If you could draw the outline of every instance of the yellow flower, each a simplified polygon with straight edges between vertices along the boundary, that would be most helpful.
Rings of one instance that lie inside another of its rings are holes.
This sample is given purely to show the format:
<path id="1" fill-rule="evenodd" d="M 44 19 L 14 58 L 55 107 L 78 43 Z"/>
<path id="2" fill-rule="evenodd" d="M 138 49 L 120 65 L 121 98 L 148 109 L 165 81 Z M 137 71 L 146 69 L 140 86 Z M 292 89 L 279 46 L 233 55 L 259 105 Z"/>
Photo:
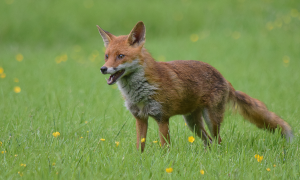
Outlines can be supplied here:
<path id="1" fill-rule="evenodd" d="M 63 62 L 67 61 L 68 57 L 67 54 L 64 54 L 55 58 L 55 62 L 58 64 L 62 62 Z"/>
<path id="2" fill-rule="evenodd" d="M 26 167 L 26 164 L 22 165 L 25 167 Z"/>
<path id="3" fill-rule="evenodd" d="M 15 86 L 14 89 L 15 94 L 16 93 L 20 93 L 21 92 L 21 88 L 19 86 Z"/>
<path id="4" fill-rule="evenodd" d="M 166 168 L 166 172 L 168 173 L 172 173 L 173 169 L 174 168 Z"/>
<path id="5" fill-rule="evenodd" d="M 16 154 L 13 156 L 17 157 L 19 155 Z"/>
<path id="6" fill-rule="evenodd" d="M 187 125 L 185 122 L 185 127 Z"/>
<path id="7" fill-rule="evenodd" d="M 265 169 L 268 171 L 271 171 L 270 168 Z"/>
<path id="8" fill-rule="evenodd" d="M 4 70 L 1 66 L 0 69 L 0 76 L 1 78 L 5 78 L 6 76 L 5 72 L 4 74 Z"/>
<path id="9" fill-rule="evenodd" d="M 100 53 L 96 50 L 95 49 L 89 57 L 89 60 L 93 62 L 94 62 L 96 58 L 99 54 Z"/>
<path id="10" fill-rule="evenodd" d="M 235 39 L 239 39 L 241 35 L 241 33 L 236 31 L 232 33 L 232 38 Z"/>
<path id="11" fill-rule="evenodd" d="M 153 143 L 157 143 L 159 141 L 153 141 Z"/>
<path id="12" fill-rule="evenodd" d="M 115 143 L 117 148 L 119 146 L 119 142 L 116 141 Z"/>
<path id="13" fill-rule="evenodd" d="M 292 9 L 290 13 L 292 17 L 297 17 L 299 13 L 297 10 L 298 9 Z"/>
<path id="14" fill-rule="evenodd" d="M 55 166 L 56 163 L 52 163 L 52 166 Z"/>
<path id="15" fill-rule="evenodd" d="M 2 154 L 6 153 L 6 151 L 1 151 Z"/>
<path id="16" fill-rule="evenodd" d="M 55 61 L 57 64 L 61 63 L 60 57 L 56 57 L 55 60 Z"/>
<path id="17" fill-rule="evenodd" d="M 204 175 L 204 170 L 201 169 L 200 172 L 200 174 Z"/>
<path id="18" fill-rule="evenodd" d="M 89 131 L 86 132 L 89 133 Z"/>
<path id="19" fill-rule="evenodd" d="M 192 34 L 190 37 L 190 40 L 193 42 L 197 42 L 199 38 L 200 37 L 196 34 Z"/>
<path id="20" fill-rule="evenodd" d="M 18 172 L 18 173 L 22 178 L 23 174 L 22 172 Z"/>
<path id="21" fill-rule="evenodd" d="M 16 60 L 20 62 L 22 61 L 24 57 L 23 56 L 23 55 L 19 53 L 19 54 L 16 55 Z"/>
<path id="22" fill-rule="evenodd" d="M 261 162 L 263 160 L 263 156 L 258 156 L 260 157 L 256 160 L 259 162 Z"/>
<path id="23" fill-rule="evenodd" d="M 89 121 L 85 121 L 85 124 L 89 123 L 87 122 Z"/>
<path id="24" fill-rule="evenodd" d="M 105 141 L 105 139 L 101 138 L 100 141 Z"/>
<path id="25" fill-rule="evenodd" d="M 65 54 L 61 56 L 61 60 L 64 62 L 67 61 L 68 57 L 67 54 Z"/>
<path id="26" fill-rule="evenodd" d="M 52 134 L 55 138 L 61 135 L 60 134 L 59 132 L 55 132 Z"/>
<path id="27" fill-rule="evenodd" d="M 285 67 L 288 67 L 290 61 L 290 57 L 288 56 L 284 56 L 282 59 Z"/>
<path id="28" fill-rule="evenodd" d="M 81 138 L 83 138 L 82 136 Z"/>
<path id="29" fill-rule="evenodd" d="M 142 143 L 145 142 L 145 138 L 142 138 L 141 141 Z"/>
<path id="30" fill-rule="evenodd" d="M 165 56 L 161 55 L 163 56 L 159 56 L 158 58 L 158 61 L 163 62 L 167 61 L 166 60 Z"/>
<path id="31" fill-rule="evenodd" d="M 274 24 L 272 22 L 268 22 L 266 25 L 266 27 L 268 30 L 272 30 L 274 28 Z"/>
<path id="32" fill-rule="evenodd" d="M 274 167 L 276 167 L 275 163 L 273 166 Z"/>
<path id="33" fill-rule="evenodd" d="M 255 157 L 259 163 L 260 162 L 263 160 L 263 156 L 261 156 L 257 154 L 256 153 Z"/>
<path id="34" fill-rule="evenodd" d="M 188 139 L 189 142 L 192 143 L 196 140 L 195 139 L 193 136 L 190 136 Z"/>
<path id="35" fill-rule="evenodd" d="M 0 140 L 0 146 L 2 146 L 2 142 Z"/>
<path id="36" fill-rule="evenodd" d="M 18 78 L 14 78 L 14 82 L 17 82 L 15 83 L 19 82 L 19 79 Z"/>
<path id="37" fill-rule="evenodd" d="M 0 76 L 3 80 L 6 76 L 6 74 L 5 73 L 1 73 Z"/>

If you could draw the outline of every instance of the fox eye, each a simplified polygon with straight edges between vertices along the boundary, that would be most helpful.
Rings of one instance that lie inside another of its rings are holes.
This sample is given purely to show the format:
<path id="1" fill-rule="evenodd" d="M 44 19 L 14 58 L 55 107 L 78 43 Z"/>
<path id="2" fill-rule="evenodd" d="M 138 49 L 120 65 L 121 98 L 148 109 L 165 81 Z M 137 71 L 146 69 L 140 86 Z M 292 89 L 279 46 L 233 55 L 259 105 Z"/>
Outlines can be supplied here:
<path id="1" fill-rule="evenodd" d="M 125 55 L 121 54 L 119 54 L 118 57 L 120 59 L 124 58 Z"/>
<path id="2" fill-rule="evenodd" d="M 106 59 L 108 59 L 108 55 L 106 53 L 105 58 Z"/>

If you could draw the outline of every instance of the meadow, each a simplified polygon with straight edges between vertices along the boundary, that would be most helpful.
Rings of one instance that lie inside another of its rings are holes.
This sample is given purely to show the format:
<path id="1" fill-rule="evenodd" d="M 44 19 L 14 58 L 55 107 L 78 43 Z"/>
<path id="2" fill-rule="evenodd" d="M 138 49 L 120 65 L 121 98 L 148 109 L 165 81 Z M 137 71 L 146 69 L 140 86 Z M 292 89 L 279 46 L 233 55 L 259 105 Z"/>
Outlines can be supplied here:
<path id="1" fill-rule="evenodd" d="M 1 0 L 0 6 L 0 105 L 0 179 L 235 179 L 298 179 L 300 175 L 300 154 L 299 150 L 300 120 L 300 4 L 298 0 L 277 1 L 273 0 L 255 0 L 251 1 L 239 0 L 210 1 L 186 0 L 123 1 L 69 0 L 59 1 L 35 0 Z M 212 65 L 221 72 L 226 79 L 230 81 L 236 90 L 242 91 L 264 102 L 271 111 L 275 112 L 290 124 L 294 132 L 294 141 L 288 144 L 279 132 L 271 133 L 259 129 L 243 119 L 240 115 L 227 111 L 221 128 L 222 145 L 213 144 L 210 149 L 204 147 L 202 140 L 187 128 L 181 115 L 173 117 L 170 121 L 171 144 L 169 149 L 160 148 L 157 123 L 150 118 L 145 152 L 141 153 L 135 149 L 136 134 L 134 118 L 124 106 L 124 101 L 116 85 L 108 86 L 105 80 L 108 76 L 102 75 L 99 70 L 104 63 L 104 46 L 96 25 L 116 35 L 128 34 L 138 21 L 143 21 L 146 26 L 146 42 L 145 46 L 157 61 L 169 61 L 178 59 L 203 61 Z M 192 143 L 188 139 L 192 136 L 196 138 Z"/>

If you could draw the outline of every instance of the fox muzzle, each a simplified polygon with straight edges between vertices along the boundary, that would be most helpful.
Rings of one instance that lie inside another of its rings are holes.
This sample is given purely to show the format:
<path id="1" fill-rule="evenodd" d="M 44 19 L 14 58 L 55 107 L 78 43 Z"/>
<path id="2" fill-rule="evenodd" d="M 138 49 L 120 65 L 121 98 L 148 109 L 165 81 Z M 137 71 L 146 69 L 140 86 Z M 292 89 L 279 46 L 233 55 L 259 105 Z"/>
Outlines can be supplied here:
<path id="1" fill-rule="evenodd" d="M 107 69 L 109 69 L 105 66 L 104 66 L 100 68 L 100 71 L 103 73 L 101 74 L 106 74 L 107 73 Z"/>

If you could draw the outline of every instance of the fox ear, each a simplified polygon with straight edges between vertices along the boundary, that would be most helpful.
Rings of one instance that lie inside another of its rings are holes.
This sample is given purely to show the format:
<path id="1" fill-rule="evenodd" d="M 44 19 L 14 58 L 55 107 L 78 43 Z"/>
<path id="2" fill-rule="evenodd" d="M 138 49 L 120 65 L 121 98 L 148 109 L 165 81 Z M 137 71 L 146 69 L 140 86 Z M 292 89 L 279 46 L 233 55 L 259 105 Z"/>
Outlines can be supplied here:
<path id="1" fill-rule="evenodd" d="M 110 42 L 114 37 L 115 36 L 110 33 L 106 31 L 105 31 L 97 25 L 97 27 L 102 38 L 104 43 L 104 46 L 107 48 Z"/>
<path id="2" fill-rule="evenodd" d="M 128 36 L 128 43 L 133 46 L 142 46 L 145 42 L 145 37 L 146 29 L 144 23 L 141 21 L 137 23 Z"/>

